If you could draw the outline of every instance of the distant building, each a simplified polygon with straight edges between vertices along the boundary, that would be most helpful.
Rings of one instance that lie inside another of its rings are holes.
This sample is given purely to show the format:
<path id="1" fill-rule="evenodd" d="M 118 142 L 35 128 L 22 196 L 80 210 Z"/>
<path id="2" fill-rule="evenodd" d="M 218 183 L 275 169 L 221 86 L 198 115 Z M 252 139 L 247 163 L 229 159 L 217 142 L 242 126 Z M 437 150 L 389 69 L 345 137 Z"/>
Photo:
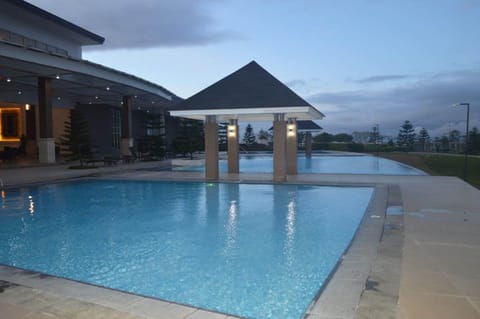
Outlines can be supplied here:
<path id="1" fill-rule="evenodd" d="M 371 134 L 371 132 L 359 132 L 357 131 L 352 133 L 353 141 L 355 143 L 362 144 L 366 144 L 370 142 Z"/>

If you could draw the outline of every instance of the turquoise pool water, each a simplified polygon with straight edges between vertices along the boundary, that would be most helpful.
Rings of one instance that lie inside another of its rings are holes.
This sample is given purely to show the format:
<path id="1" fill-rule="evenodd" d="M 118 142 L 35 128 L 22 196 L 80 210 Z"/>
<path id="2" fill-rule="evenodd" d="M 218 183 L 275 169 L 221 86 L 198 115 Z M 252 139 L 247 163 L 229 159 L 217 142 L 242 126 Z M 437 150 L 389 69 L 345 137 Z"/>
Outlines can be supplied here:
<path id="1" fill-rule="evenodd" d="M 327 187 L 315 186 L 250 184 L 111 181 L 88 181 L 6 190 L 1 199 L 0 220 L 0 263 L 181 303 L 240 316 L 259 319 L 296 319 L 300 318 L 348 246 L 371 198 L 373 188 Z"/>
<path id="2" fill-rule="evenodd" d="M 424 175 L 424 172 L 395 161 L 377 157 L 365 155 L 350 155 L 346 156 L 336 155 L 316 155 L 311 158 L 307 158 L 304 156 L 298 156 L 297 167 L 299 173 L 320 173 L 343 174 L 369 174 L 392 175 Z M 273 170 L 273 161 L 271 155 L 243 155 L 240 159 L 240 172 L 247 173 L 271 173 Z M 172 170 L 185 171 L 203 171 L 205 166 L 181 166 L 177 167 L 172 167 Z M 219 170 L 222 172 L 228 172 L 228 164 L 226 160 L 219 160 Z"/>

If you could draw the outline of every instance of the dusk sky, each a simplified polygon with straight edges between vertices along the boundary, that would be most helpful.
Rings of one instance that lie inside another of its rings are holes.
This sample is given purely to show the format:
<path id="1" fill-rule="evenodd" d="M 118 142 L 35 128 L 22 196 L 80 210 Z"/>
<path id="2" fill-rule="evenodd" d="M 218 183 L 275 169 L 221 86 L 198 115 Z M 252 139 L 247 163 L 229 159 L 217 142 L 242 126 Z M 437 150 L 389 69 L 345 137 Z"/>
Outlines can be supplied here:
<path id="1" fill-rule="evenodd" d="M 404 120 L 410 120 L 416 128 L 426 127 L 432 137 L 447 134 L 450 128 L 465 132 L 466 107 L 451 107 L 456 102 L 471 102 L 470 126 L 480 127 L 480 0 L 294 0 L 94 0 L 71 1 L 45 0 L 28 1 L 106 38 L 105 45 L 88 48 L 84 53 L 84 58 L 143 78 L 161 85 L 183 98 L 187 98 L 253 60 L 257 62 L 327 116 L 318 123 L 329 133 L 368 131 L 377 123 L 382 134 L 395 136 Z M 270 123 L 256 125 L 267 129 Z"/>

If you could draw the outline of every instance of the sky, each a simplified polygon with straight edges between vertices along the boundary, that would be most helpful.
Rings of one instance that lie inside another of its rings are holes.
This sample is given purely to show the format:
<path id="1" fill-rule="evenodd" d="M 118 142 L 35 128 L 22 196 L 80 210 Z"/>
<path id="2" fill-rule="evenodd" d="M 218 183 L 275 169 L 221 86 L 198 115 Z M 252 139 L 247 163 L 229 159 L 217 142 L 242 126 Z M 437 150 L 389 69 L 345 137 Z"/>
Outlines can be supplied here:
<path id="1" fill-rule="evenodd" d="M 426 128 L 432 137 L 443 135 L 454 129 L 465 132 L 467 107 L 454 107 L 455 102 L 470 102 L 470 127 L 480 127 L 480 0 L 187 0 L 63 0 L 30 0 L 29 2 L 106 38 L 105 45 L 84 47 L 83 58 L 132 74 L 161 85 L 183 98 L 187 98 L 254 60 L 327 116 L 317 123 L 328 133 L 351 133 L 355 131 L 369 131 L 378 123 L 381 135 L 396 136 L 404 120 L 410 120 L 416 129 Z M 270 123 L 256 123 L 256 130 L 269 127 Z"/>

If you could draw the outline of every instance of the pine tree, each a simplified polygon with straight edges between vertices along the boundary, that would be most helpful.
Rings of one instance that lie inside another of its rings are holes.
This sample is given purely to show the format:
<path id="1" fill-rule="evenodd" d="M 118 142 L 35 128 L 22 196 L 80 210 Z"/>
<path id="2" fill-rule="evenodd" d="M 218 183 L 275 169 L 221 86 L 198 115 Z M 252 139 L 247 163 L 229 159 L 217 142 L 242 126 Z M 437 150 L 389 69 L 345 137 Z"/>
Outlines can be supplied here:
<path id="1" fill-rule="evenodd" d="M 249 123 L 245 129 L 244 138 L 243 136 L 243 141 L 245 145 L 252 145 L 256 143 L 256 138 L 252 127 Z"/>
<path id="2" fill-rule="evenodd" d="M 193 159 L 193 153 L 204 149 L 204 133 L 203 122 L 197 120 L 185 119 L 179 119 L 179 125 L 177 129 L 175 138 L 173 143 L 176 153 L 180 153 L 185 156 L 187 153 L 190 154 L 190 158 Z"/>
<path id="3" fill-rule="evenodd" d="M 164 127 L 163 119 L 160 114 L 146 113 L 144 121 L 144 126 L 146 131 L 146 135 L 140 140 L 138 148 L 140 153 L 147 154 L 151 156 L 163 158 L 165 154 L 165 148 L 164 137 L 162 131 Z"/>
<path id="4" fill-rule="evenodd" d="M 89 133 L 88 123 L 81 112 L 76 107 L 70 110 L 68 119 L 64 125 L 64 133 L 60 138 L 60 148 L 63 156 L 69 161 L 80 160 L 80 165 L 84 167 L 84 159 L 91 157 L 92 153 L 92 145 Z"/>
<path id="5" fill-rule="evenodd" d="M 426 149 L 426 144 L 430 141 L 430 137 L 428 131 L 424 128 L 422 128 L 419 132 L 418 138 L 417 139 L 419 144 L 422 145 L 422 148 L 424 152 Z"/>
<path id="6" fill-rule="evenodd" d="M 398 134 L 397 141 L 397 145 L 398 143 L 399 147 L 404 148 L 407 150 L 412 150 L 415 142 L 415 138 L 416 136 L 415 131 L 411 122 L 407 120 L 406 120 L 402 126 Z"/>
<path id="7" fill-rule="evenodd" d="M 372 131 L 368 133 L 370 134 L 369 135 L 368 142 L 376 144 L 380 142 L 383 138 L 380 134 L 379 127 L 376 125 L 372 127 Z"/>

